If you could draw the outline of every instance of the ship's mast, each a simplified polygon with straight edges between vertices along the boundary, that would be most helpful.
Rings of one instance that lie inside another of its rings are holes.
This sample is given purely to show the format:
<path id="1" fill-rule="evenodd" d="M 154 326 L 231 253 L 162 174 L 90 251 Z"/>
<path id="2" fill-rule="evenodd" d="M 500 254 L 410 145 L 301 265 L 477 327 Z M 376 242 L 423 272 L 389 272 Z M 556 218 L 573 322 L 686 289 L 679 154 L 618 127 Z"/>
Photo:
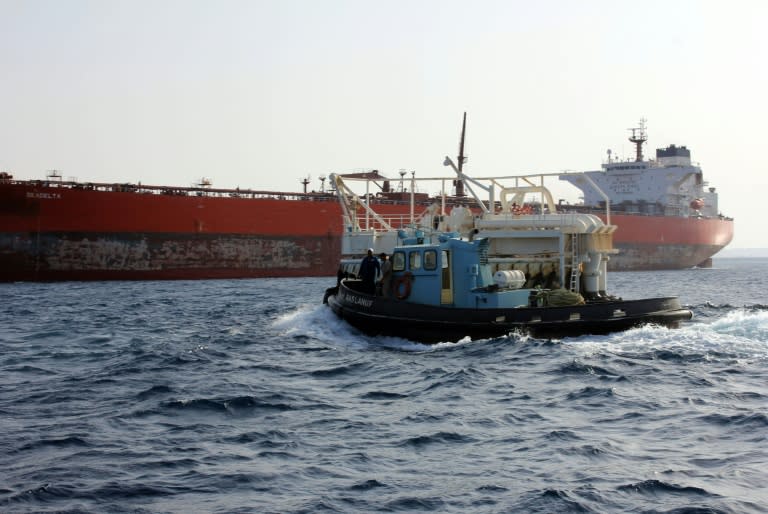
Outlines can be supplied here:
<path id="1" fill-rule="evenodd" d="M 466 112 L 464 112 L 462 126 L 459 149 L 459 153 L 457 157 L 458 172 L 460 178 L 463 169 L 463 165 L 467 159 L 464 153 L 464 148 L 466 124 Z M 465 196 L 464 189 L 464 184 L 463 179 L 459 178 L 454 181 L 456 188 L 456 196 L 461 197 Z"/>
<path id="2" fill-rule="evenodd" d="M 645 126 L 646 118 L 641 118 L 639 125 L 639 127 L 627 129 L 632 131 L 632 135 L 628 140 L 636 145 L 636 162 L 643 162 L 642 144 L 647 141 L 647 136 Z"/>
<path id="3" fill-rule="evenodd" d="M 495 204 L 494 181 L 489 185 L 485 185 L 478 181 L 463 174 L 462 168 L 467 159 L 464 153 L 464 144 L 466 124 L 466 113 L 465 111 L 463 119 L 458 160 L 458 167 L 447 155 L 442 165 L 449 166 L 457 173 L 458 178 L 452 182 L 456 187 L 456 196 L 465 196 L 464 191 L 465 185 L 469 190 L 470 194 L 474 197 L 477 202 L 480 209 L 487 213 L 491 213 Z M 488 206 L 475 194 L 472 184 L 486 191 L 489 195 Z"/>

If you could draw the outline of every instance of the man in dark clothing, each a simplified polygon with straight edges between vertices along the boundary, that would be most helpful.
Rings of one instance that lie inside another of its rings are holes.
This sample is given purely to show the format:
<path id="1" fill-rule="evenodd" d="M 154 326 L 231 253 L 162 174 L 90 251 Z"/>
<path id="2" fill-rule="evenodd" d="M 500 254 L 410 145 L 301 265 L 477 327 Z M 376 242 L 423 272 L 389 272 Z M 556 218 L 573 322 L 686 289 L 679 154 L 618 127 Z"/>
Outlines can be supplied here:
<path id="1" fill-rule="evenodd" d="M 360 267 L 359 274 L 363 284 L 363 290 L 371 294 L 375 294 L 375 282 L 377 275 L 380 271 L 380 264 L 377 258 L 373 254 L 373 249 L 369 248 L 367 252 L 367 256 L 362 259 Z"/>

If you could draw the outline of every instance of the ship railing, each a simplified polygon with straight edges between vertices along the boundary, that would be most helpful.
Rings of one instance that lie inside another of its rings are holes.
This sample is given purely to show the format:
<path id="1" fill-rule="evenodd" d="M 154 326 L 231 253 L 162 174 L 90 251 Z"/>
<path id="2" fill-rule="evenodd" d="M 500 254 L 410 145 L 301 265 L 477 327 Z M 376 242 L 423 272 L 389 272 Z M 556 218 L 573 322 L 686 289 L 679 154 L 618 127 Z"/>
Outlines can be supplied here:
<path id="1" fill-rule="evenodd" d="M 236 189 L 200 187 L 179 187 L 159 186 L 128 183 L 106 183 L 67 181 L 37 180 L 17 180 L 4 178 L 0 182 L 16 185 L 30 185 L 35 187 L 76 190 L 89 190 L 103 192 L 113 192 L 178 196 L 195 196 L 221 198 L 266 199 L 335 202 L 336 198 L 332 192 L 309 192 L 305 193 L 293 192 L 267 191 L 235 188 Z"/>
<path id="2" fill-rule="evenodd" d="M 418 226 L 421 225 L 421 220 L 417 220 L 413 223 L 411 223 L 410 215 L 406 214 L 400 215 L 390 215 L 380 216 L 384 223 L 372 217 L 367 219 L 363 216 L 358 216 L 355 224 L 353 221 L 352 225 L 359 227 L 360 230 L 366 230 L 385 231 L 389 229 L 387 225 L 394 229 L 412 228 L 414 224 Z M 345 225 L 350 225 L 346 221 L 345 219 Z"/>

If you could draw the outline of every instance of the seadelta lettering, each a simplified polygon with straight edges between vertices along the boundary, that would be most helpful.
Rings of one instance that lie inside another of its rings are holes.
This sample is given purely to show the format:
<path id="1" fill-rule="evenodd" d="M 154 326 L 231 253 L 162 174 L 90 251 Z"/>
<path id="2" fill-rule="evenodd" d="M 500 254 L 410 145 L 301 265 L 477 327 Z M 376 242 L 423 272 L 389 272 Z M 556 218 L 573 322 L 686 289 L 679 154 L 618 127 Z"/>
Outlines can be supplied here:
<path id="1" fill-rule="evenodd" d="M 27 192 L 27 198 L 46 199 L 61 199 L 61 194 L 57 193 L 32 192 Z"/>

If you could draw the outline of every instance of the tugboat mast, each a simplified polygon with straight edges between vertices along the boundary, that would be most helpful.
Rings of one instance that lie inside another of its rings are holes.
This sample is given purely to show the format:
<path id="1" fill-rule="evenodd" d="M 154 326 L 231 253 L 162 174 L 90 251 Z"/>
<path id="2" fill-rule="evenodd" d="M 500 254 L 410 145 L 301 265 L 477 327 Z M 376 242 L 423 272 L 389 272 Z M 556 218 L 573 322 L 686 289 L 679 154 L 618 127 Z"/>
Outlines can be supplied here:
<path id="1" fill-rule="evenodd" d="M 636 145 L 636 162 L 643 162 L 642 144 L 647 141 L 647 136 L 645 126 L 646 118 L 641 118 L 638 128 L 633 128 L 627 129 L 632 131 L 632 135 L 628 140 Z"/>
<path id="2" fill-rule="evenodd" d="M 461 177 L 463 166 L 467 159 L 464 153 L 464 148 L 466 124 L 466 110 L 463 114 L 463 119 L 462 126 L 459 149 L 459 153 L 457 157 L 458 172 L 460 178 L 453 180 L 456 188 L 456 197 L 465 197 L 464 188 L 464 183 Z"/>

